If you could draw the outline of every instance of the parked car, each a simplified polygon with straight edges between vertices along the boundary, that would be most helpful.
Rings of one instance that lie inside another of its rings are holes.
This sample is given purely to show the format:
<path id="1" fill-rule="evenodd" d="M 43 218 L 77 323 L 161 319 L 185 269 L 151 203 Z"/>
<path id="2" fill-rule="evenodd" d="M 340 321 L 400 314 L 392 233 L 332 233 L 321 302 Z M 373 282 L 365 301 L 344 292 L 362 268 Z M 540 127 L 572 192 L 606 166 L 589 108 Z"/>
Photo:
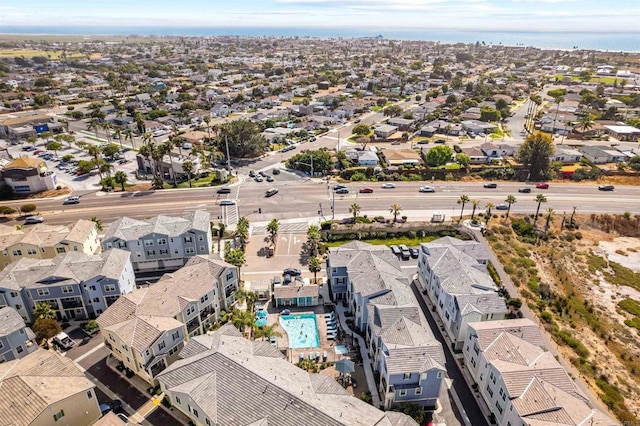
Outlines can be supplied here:
<path id="1" fill-rule="evenodd" d="M 254 178 L 255 181 L 260 183 L 263 182 L 264 182 L 264 178 L 262 176 L 258 175 Z"/>
<path id="2" fill-rule="evenodd" d="M 302 272 L 301 271 L 300 269 L 294 268 L 287 268 L 283 271 L 283 275 L 300 276 Z"/>
<path id="3" fill-rule="evenodd" d="M 373 189 L 368 187 L 364 187 L 366 188 L 361 188 L 359 191 L 359 193 L 373 193 Z"/>
<path id="4" fill-rule="evenodd" d="M 529 193 L 531 192 L 531 188 L 527 187 L 522 187 L 518 189 L 518 192 L 521 193 Z"/>
<path id="5" fill-rule="evenodd" d="M 437 144 L 443 144 L 447 142 L 443 139 L 438 139 L 433 142 Z"/>
<path id="6" fill-rule="evenodd" d="M 272 176 L 268 175 L 267 175 L 265 179 L 268 182 L 274 182 L 274 178 Z"/>
<path id="7" fill-rule="evenodd" d="M 429 186 L 422 186 L 419 188 L 419 192 L 424 193 L 434 193 L 435 191 L 435 189 L 433 187 Z"/>
<path id="8" fill-rule="evenodd" d="M 102 415 L 103 415 L 111 411 L 116 412 L 116 413 L 122 410 L 122 402 L 119 400 L 113 400 L 113 401 L 106 403 L 100 404 L 99 407 Z"/>
<path id="9" fill-rule="evenodd" d="M 398 256 L 402 253 L 401 252 L 400 248 L 396 245 L 391 245 L 390 248 L 393 254 L 397 256 Z"/>
<path id="10" fill-rule="evenodd" d="M 254 177 L 256 176 L 256 172 L 254 170 L 250 170 L 249 173 L 249 177 L 255 178 Z"/>
<path id="11" fill-rule="evenodd" d="M 288 309 L 284 309 L 284 310 L 280 312 L 280 315 L 287 316 L 285 315 L 290 315 L 291 313 L 292 312 Z"/>
<path id="12" fill-rule="evenodd" d="M 344 188 L 340 188 L 334 192 L 337 194 L 341 194 L 341 195 L 350 193 L 349 192 L 349 191 L 345 186 Z"/>
<path id="13" fill-rule="evenodd" d="M 381 188 L 386 189 L 391 189 L 395 188 L 395 185 L 392 183 L 385 183 L 381 185 Z"/>
<path id="14" fill-rule="evenodd" d="M 63 204 L 76 204 L 80 203 L 80 197 L 76 196 L 72 196 L 64 199 Z"/>
<path id="15" fill-rule="evenodd" d="M 402 244 L 398 246 L 401 252 L 402 259 L 405 260 L 409 259 L 410 257 L 410 252 L 408 246 Z"/>
<path id="16" fill-rule="evenodd" d="M 273 169 L 272 173 L 273 175 L 277 175 L 280 174 L 280 170 L 276 168 L 274 169 Z"/>
<path id="17" fill-rule="evenodd" d="M 507 204 L 503 203 L 500 203 L 495 206 L 496 210 L 508 210 L 509 206 Z"/>
<path id="18" fill-rule="evenodd" d="M 216 192 L 218 194 L 230 194 L 231 192 L 231 188 L 227 187 L 221 187 L 223 188 L 219 188 Z"/>
<path id="19" fill-rule="evenodd" d="M 598 188 L 598 190 L 603 191 L 614 191 L 614 189 L 615 189 L 613 185 L 599 185 Z"/>
<path id="20" fill-rule="evenodd" d="M 236 205 L 236 200 L 234 199 L 224 199 L 220 201 L 220 206 L 229 206 Z"/>
<path id="21" fill-rule="evenodd" d="M 191 150 L 193 147 L 191 143 L 185 143 L 182 145 L 182 149 L 187 150 Z"/>
<path id="22" fill-rule="evenodd" d="M 536 186 L 537 189 L 547 189 L 549 188 L 549 184 L 547 183 L 537 183 Z"/>
<path id="23" fill-rule="evenodd" d="M 277 188 L 274 188 L 267 190 L 265 194 L 265 197 L 270 197 L 277 194 L 279 192 Z"/>
<path id="24" fill-rule="evenodd" d="M 410 254 L 413 259 L 414 257 L 414 259 L 419 257 L 419 250 L 416 248 L 409 248 Z"/>
<path id="25" fill-rule="evenodd" d="M 44 218 L 41 216 L 27 216 L 25 220 L 25 224 L 33 224 L 42 223 L 44 222 Z"/>
<path id="26" fill-rule="evenodd" d="M 65 350 L 69 349 L 75 345 L 75 343 L 65 332 L 61 332 L 54 336 L 53 340 L 54 344 L 60 348 Z"/>

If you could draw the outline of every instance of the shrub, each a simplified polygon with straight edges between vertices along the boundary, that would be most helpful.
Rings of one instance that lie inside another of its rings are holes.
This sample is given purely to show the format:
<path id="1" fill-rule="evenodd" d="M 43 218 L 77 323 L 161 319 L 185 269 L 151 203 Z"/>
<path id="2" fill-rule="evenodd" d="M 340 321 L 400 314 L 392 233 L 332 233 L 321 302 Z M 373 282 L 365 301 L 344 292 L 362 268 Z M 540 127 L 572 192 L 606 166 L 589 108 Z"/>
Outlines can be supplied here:
<path id="1" fill-rule="evenodd" d="M 533 225 L 521 219 L 517 219 L 512 222 L 511 226 L 513 230 L 518 236 L 523 237 L 535 237 L 535 231 Z"/>
<path id="2" fill-rule="evenodd" d="M 26 204 L 21 206 L 20 207 L 20 211 L 23 213 L 29 213 L 34 212 L 37 208 L 38 207 L 34 204 Z"/>

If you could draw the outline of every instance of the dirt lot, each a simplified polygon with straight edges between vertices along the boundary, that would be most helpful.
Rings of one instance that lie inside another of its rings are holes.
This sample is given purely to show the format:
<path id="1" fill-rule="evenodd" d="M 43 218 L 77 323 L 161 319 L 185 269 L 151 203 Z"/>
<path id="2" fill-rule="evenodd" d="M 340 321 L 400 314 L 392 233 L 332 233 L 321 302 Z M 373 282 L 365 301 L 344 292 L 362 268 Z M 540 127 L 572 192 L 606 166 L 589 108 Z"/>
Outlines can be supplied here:
<path id="1" fill-rule="evenodd" d="M 520 293 L 511 297 L 521 297 L 538 316 L 546 330 L 558 345 L 565 358 L 570 360 L 579 373 L 621 421 L 630 421 L 640 418 L 640 346 L 638 342 L 640 319 L 640 292 L 640 229 L 640 216 L 578 215 L 574 218 L 578 228 L 561 230 L 561 219 L 557 217 L 550 227 L 548 238 L 540 231 L 537 242 L 534 234 L 519 236 L 513 231 L 512 220 L 524 218 L 516 216 L 494 220 L 490 228 L 488 239 L 506 271 L 510 274 Z M 545 217 L 537 222 L 544 225 Z"/>

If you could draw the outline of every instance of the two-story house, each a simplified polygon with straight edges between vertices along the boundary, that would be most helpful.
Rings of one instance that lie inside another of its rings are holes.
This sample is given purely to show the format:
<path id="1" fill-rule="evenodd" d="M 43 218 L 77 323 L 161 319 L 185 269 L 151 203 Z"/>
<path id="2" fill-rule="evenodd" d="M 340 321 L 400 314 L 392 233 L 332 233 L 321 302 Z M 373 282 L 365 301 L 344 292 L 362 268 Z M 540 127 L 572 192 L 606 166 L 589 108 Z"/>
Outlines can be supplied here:
<path id="1" fill-rule="evenodd" d="M 173 408 L 187 416 L 193 424 L 199 426 L 228 425 L 232 424 L 242 426 L 276 424 L 315 426 L 333 426 L 344 425 L 417 426 L 416 422 L 405 414 L 392 411 L 384 412 L 348 394 L 334 379 L 322 374 L 310 374 L 287 361 L 279 351 L 267 342 L 247 340 L 229 323 L 210 335 L 194 336 L 180 352 L 180 359 L 157 376 L 160 385 Z"/>
<path id="2" fill-rule="evenodd" d="M 123 250 L 111 250 L 97 255 L 89 255 L 79 252 L 71 252 L 59 255 L 52 259 L 40 259 L 24 258 L 11 264 L 0 272 L 0 306 L 10 306 L 16 310 L 24 320 L 30 323 L 34 321 L 32 310 L 39 303 L 46 302 L 55 310 L 58 320 L 65 320 L 94 318 L 102 313 L 124 293 L 132 292 L 135 288 L 135 277 L 129 257 L 129 253 Z"/>
<path id="3" fill-rule="evenodd" d="M 38 349 L 22 358 L 0 364 L 0 389 L 2 389 L 2 401 L 0 405 L 0 414 L 3 424 L 20 425 L 69 425 L 86 426 L 91 425 L 100 418 L 101 414 L 94 384 L 86 377 L 78 365 L 72 360 L 52 351 Z"/>
<path id="4" fill-rule="evenodd" d="M 31 329 L 25 325 L 24 320 L 16 310 L 10 307 L 5 307 L 0 309 L 0 363 L 24 357 L 38 348 L 35 335 Z"/>
<path id="5" fill-rule="evenodd" d="M 168 271 L 175 270 L 185 265 L 190 258 L 197 255 L 209 255 L 212 251 L 212 236 L 210 224 L 210 214 L 202 209 L 187 213 L 183 217 L 157 216 L 149 220 L 138 220 L 125 217 L 118 219 L 111 224 L 105 234 L 102 243 L 103 249 L 119 248 L 130 252 L 133 266 L 135 271 Z"/>
<path id="6" fill-rule="evenodd" d="M 97 253 L 100 249 L 100 244 L 96 227 L 94 222 L 82 219 L 69 226 L 38 224 L 27 227 L 20 230 L 4 225 L 0 225 L 0 269 L 5 268 L 9 263 L 26 257 L 40 259 L 53 258 L 60 254 L 73 251 L 91 255 Z"/>
<path id="7" fill-rule="evenodd" d="M 235 301 L 235 294 L 238 288 L 238 268 L 224 262 L 216 255 L 192 257 L 185 266 L 175 272 L 165 274 L 157 283 L 122 296 L 97 319 L 105 343 L 115 358 L 121 361 L 123 365 L 151 384 L 155 384 L 157 375 L 178 359 L 178 353 L 192 336 L 205 333 L 220 317 L 221 311 L 230 308 Z"/>
<path id="8" fill-rule="evenodd" d="M 30 194 L 55 189 L 58 184 L 58 179 L 56 173 L 47 169 L 46 161 L 40 159 L 27 157 L 20 157 L 6 164 L 1 172 L 2 178 L 5 184 L 12 188 L 13 192 L 17 194 Z"/>
<path id="9" fill-rule="evenodd" d="M 494 414 L 497 424 L 510 426 L 523 425 L 584 425 L 588 424 L 613 425 L 618 424 L 602 412 L 589 406 L 589 401 L 548 349 L 546 341 L 539 326 L 528 318 L 469 323 L 463 351 L 465 364 L 489 410 Z"/>
<path id="10" fill-rule="evenodd" d="M 454 350 L 459 351 L 466 335 L 467 323 L 472 322 L 503 319 L 507 312 L 506 303 L 497 293 L 497 287 L 487 270 L 488 256 L 482 244 L 474 241 L 465 241 L 449 237 L 443 237 L 432 242 L 421 244 L 418 263 L 418 280 L 423 290 L 430 300 L 444 324 L 447 335 L 451 341 Z"/>

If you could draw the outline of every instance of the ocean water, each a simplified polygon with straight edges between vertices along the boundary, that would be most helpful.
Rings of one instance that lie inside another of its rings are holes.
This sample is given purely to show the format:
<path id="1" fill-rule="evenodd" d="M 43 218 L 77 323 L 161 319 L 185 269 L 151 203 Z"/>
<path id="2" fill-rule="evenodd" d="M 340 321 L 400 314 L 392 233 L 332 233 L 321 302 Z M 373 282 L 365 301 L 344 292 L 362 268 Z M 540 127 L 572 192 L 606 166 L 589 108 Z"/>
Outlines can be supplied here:
<path id="1" fill-rule="evenodd" d="M 514 46 L 518 45 L 549 49 L 578 49 L 610 51 L 640 52 L 640 32 L 632 33 L 541 32 L 439 30 L 419 29 L 405 30 L 389 29 L 329 28 L 297 28 L 253 27 L 249 28 L 233 27 L 63 27 L 51 26 L 17 27 L 5 26 L 0 29 L 0 34 L 92 35 L 119 35 L 190 36 L 212 36 L 231 35 L 259 37 L 263 36 L 286 37 L 354 38 L 382 36 L 388 39 L 433 41 L 447 44 L 460 42 L 465 43 L 483 42 L 487 44 Z"/>

